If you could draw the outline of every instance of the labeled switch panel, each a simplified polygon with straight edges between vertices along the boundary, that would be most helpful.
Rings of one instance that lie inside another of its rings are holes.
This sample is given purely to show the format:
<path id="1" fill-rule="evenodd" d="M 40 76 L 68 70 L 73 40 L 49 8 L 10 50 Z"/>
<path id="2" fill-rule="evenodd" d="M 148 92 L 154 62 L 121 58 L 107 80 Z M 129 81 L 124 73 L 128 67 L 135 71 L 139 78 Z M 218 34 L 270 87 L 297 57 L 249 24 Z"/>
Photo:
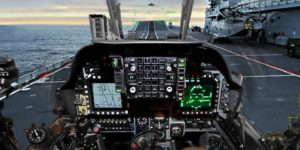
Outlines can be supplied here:
<path id="1" fill-rule="evenodd" d="M 129 57 L 124 59 L 124 76 L 126 87 L 126 94 L 128 99 L 141 99 L 139 98 L 154 99 L 158 98 L 161 99 L 175 99 L 178 97 L 176 92 L 177 86 L 178 70 L 179 72 L 178 65 L 178 59 L 175 57 Z"/>

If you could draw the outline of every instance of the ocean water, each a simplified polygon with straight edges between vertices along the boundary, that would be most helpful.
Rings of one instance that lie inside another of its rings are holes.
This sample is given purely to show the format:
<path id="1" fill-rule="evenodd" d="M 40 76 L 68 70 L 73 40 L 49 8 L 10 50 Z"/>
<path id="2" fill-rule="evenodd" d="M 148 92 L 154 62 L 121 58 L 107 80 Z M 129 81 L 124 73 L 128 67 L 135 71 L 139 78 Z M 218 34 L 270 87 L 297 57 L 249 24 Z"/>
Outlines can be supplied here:
<path id="1" fill-rule="evenodd" d="M 19 70 L 21 75 L 23 75 L 53 63 L 69 57 L 75 55 L 78 50 L 82 47 L 91 43 L 91 38 L 90 27 L 87 25 L 78 26 L 62 25 L 16 25 L 12 26 L 0 26 L 0 56 L 6 56 L 10 57 L 14 59 Z M 128 26 L 123 28 L 125 33 L 132 27 Z"/>

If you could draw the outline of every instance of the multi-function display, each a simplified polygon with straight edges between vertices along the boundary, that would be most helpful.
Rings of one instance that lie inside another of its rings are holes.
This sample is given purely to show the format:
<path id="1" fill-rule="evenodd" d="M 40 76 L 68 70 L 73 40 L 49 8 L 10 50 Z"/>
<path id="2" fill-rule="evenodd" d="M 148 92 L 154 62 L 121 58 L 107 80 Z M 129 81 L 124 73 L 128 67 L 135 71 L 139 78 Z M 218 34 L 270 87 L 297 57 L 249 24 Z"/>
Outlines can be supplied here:
<path id="1" fill-rule="evenodd" d="M 115 84 L 113 83 L 92 83 L 92 87 L 93 97 L 94 101 L 93 102 L 94 108 L 122 108 L 122 102 L 120 93 L 117 93 L 115 89 Z"/>

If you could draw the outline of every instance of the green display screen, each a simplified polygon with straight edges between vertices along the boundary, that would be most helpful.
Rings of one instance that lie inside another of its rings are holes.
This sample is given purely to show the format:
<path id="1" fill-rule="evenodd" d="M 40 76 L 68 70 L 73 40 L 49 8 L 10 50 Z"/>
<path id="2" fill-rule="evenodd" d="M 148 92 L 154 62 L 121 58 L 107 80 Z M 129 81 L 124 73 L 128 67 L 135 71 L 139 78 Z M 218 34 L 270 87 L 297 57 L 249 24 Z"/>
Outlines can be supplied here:
<path id="1" fill-rule="evenodd" d="M 184 93 L 184 97 L 181 101 L 180 106 L 183 108 L 192 108 L 196 109 L 205 108 L 211 108 L 212 104 L 213 97 L 214 85 L 212 84 L 202 84 L 199 82 L 188 82 L 186 85 L 186 87 Z"/>

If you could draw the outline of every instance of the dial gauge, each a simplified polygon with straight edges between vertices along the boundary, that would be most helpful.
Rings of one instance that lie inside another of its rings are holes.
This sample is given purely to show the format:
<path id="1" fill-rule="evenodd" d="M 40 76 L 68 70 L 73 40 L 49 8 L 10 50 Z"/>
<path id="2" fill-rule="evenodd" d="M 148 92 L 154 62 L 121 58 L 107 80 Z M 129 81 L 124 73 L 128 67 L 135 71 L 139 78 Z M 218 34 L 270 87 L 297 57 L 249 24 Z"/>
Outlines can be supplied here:
<path id="1" fill-rule="evenodd" d="M 47 137 L 47 133 L 46 129 L 42 128 L 34 128 L 30 129 L 27 133 L 27 137 L 30 143 L 35 144 L 39 144 L 43 143 L 46 139 Z"/>

